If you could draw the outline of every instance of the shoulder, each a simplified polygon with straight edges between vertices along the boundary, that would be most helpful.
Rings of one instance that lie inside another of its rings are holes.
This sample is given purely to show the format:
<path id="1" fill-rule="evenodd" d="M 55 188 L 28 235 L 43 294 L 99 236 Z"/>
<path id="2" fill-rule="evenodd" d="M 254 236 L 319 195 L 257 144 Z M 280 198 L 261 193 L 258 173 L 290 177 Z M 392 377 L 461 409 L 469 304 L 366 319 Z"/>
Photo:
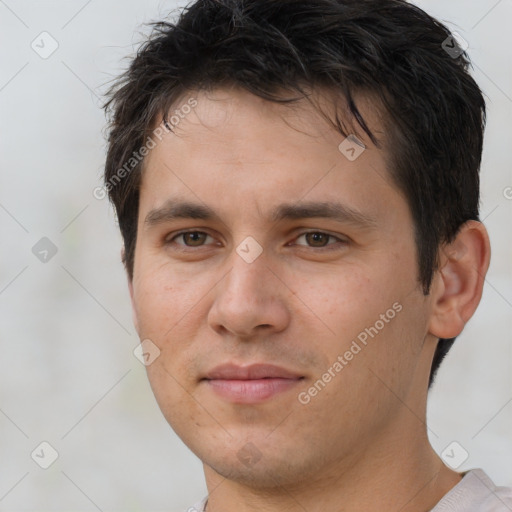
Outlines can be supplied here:
<path id="1" fill-rule="evenodd" d="M 512 511 L 512 488 L 496 486 L 494 483 L 482 469 L 474 469 L 465 473 L 463 479 L 452 489 L 446 494 L 431 512 L 508 512 Z"/>

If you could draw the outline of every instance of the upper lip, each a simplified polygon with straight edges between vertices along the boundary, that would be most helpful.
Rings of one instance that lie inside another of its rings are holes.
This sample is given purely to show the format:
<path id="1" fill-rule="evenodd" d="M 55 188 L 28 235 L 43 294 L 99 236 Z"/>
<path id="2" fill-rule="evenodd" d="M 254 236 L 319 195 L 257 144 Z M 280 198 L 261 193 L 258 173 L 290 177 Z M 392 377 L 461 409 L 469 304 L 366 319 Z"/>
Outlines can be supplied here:
<path id="1" fill-rule="evenodd" d="M 268 364 L 253 364 L 246 366 L 240 366 L 230 363 L 217 366 L 208 372 L 204 378 L 208 380 L 220 379 L 225 380 L 249 380 L 269 378 L 275 378 L 298 379 L 302 377 L 301 375 L 297 373 L 276 365 Z"/>

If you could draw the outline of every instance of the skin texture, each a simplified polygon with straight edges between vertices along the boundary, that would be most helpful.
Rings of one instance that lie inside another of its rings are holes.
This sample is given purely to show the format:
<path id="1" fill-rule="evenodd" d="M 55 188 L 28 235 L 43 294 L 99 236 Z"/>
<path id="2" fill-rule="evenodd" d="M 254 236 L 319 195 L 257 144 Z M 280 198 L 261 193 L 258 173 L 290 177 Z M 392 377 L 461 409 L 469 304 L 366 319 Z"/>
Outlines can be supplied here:
<path id="1" fill-rule="evenodd" d="M 198 105 L 148 154 L 143 174 L 133 281 L 129 282 L 135 324 L 141 340 L 149 339 L 160 349 L 160 355 L 147 369 L 152 389 L 167 421 L 192 451 L 203 461 L 209 494 L 208 511 L 414 511 L 429 510 L 462 478 L 444 465 L 429 445 L 425 420 L 428 376 L 437 340 L 458 335 L 478 304 L 489 259 L 489 243 L 483 224 L 471 221 L 463 227 L 455 243 L 440 250 L 440 270 L 436 272 L 430 295 L 424 297 L 418 278 L 412 219 L 405 199 L 389 178 L 386 165 L 388 155 L 359 134 L 367 149 L 352 162 L 337 149 L 343 138 L 305 101 L 291 108 L 267 102 L 248 93 L 234 89 L 192 94 Z M 303 377 L 285 391 L 257 404 L 235 403 L 219 396 L 203 378 L 214 367 L 228 361 L 243 367 L 257 362 L 279 365 Z M 370 219 L 367 225 L 319 217 L 271 221 L 270 212 L 281 203 L 299 205 L 311 201 L 336 201 Z M 187 218 L 146 222 L 147 215 L 157 220 L 155 211 L 180 199 L 211 207 L 219 217 L 212 220 Z M 362 331 L 385 324 L 339 372 L 332 369 Z M 362 97 L 360 108 L 373 132 L 386 139 L 376 107 Z M 264 251 L 249 264 L 235 250 L 250 235 Z M 331 368 L 331 380 L 304 404 L 299 398 Z M 175 236 L 182 230 L 199 231 L 194 237 Z M 327 233 L 325 237 L 304 234 L 309 231 Z M 392 319 L 385 313 L 396 305 Z M 249 463 L 241 454 L 251 454 Z"/>

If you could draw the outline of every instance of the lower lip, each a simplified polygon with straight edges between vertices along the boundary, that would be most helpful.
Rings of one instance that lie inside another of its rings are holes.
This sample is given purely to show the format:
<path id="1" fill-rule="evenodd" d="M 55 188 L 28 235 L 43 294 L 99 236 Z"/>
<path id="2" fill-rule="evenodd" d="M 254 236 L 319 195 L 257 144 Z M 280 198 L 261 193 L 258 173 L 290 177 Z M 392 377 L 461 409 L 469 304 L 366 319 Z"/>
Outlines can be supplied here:
<path id="1" fill-rule="evenodd" d="M 207 385 L 216 393 L 222 397 L 234 403 L 258 403 L 264 401 L 290 389 L 302 380 L 302 378 L 293 379 L 283 378 L 267 378 L 265 379 L 243 380 L 224 380 L 220 379 L 210 380 L 206 380 Z"/>

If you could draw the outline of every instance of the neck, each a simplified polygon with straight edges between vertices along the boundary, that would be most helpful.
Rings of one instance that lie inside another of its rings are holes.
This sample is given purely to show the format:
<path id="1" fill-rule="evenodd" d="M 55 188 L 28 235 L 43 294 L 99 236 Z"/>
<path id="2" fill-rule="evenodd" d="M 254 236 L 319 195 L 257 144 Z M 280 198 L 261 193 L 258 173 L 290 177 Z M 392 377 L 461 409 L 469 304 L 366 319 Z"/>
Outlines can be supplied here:
<path id="1" fill-rule="evenodd" d="M 275 512 L 285 510 L 289 512 L 318 512 L 326 510 L 341 512 L 426 512 L 432 509 L 448 491 L 460 482 L 462 476 L 446 467 L 430 445 L 423 419 L 404 406 L 403 416 L 387 426 L 377 435 L 373 436 L 371 442 L 363 443 L 364 449 L 353 452 L 313 475 L 308 475 L 295 485 L 258 488 L 224 478 L 205 464 L 204 468 L 209 497 L 206 512 Z"/>

